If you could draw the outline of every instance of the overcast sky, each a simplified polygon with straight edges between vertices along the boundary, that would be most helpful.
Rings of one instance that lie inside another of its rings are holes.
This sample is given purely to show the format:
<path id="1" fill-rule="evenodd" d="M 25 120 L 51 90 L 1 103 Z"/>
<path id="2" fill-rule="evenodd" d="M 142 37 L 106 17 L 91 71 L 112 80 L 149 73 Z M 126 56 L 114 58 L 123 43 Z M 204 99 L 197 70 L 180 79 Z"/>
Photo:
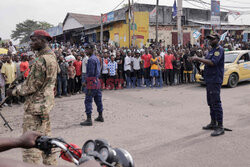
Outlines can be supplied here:
<path id="1" fill-rule="evenodd" d="M 87 14 L 99 15 L 102 13 L 106 13 L 114 9 L 123 0 L 1 0 L 0 9 L 0 36 L 3 39 L 10 39 L 11 30 L 15 30 L 16 24 L 20 23 L 27 19 L 32 19 L 38 21 L 46 21 L 54 25 L 56 25 L 64 20 L 67 13 L 68 12 Z M 230 8 L 236 10 L 243 10 L 250 11 L 250 0 L 221 0 L 221 5 L 232 6 L 236 8 Z M 250 24 L 249 15 L 244 15 L 235 20 L 234 21 L 233 17 L 229 17 L 231 22 L 236 22 L 240 24 Z M 175 0 L 159 0 L 160 5 L 165 5 L 172 6 Z M 184 0 L 183 7 L 192 7 L 196 8 L 198 6 L 204 6 L 191 1 L 196 7 L 192 5 Z M 156 0 L 133 0 L 138 3 L 142 3 L 155 4 Z M 203 0 L 210 3 L 212 0 Z M 126 0 L 122 3 L 124 4 L 128 2 L 128 0 Z"/>

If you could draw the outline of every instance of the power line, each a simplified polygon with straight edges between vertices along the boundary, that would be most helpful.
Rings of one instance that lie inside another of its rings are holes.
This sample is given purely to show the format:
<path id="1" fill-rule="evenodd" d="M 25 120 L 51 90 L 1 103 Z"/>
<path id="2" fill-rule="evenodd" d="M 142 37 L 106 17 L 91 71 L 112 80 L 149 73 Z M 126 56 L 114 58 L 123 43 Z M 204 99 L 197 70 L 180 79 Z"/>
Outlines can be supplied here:
<path id="1" fill-rule="evenodd" d="M 186 2 L 194 6 L 200 8 L 207 9 L 209 8 L 205 8 L 204 6 L 199 6 L 189 1 L 192 1 L 190 0 L 183 0 Z"/>
<path id="2" fill-rule="evenodd" d="M 116 10 L 125 0 L 121 0 L 123 1 L 119 3 L 112 11 Z"/>
<path id="3" fill-rule="evenodd" d="M 246 9 L 250 9 L 250 7 L 242 7 L 232 6 L 224 5 L 220 5 L 221 8 L 234 8 L 239 9 L 237 8 Z M 198 0 L 199 2 L 209 5 L 211 5 L 211 3 L 209 3 L 203 0 Z M 194 1 L 196 0 L 192 0 Z M 197 0 L 196 1 L 197 3 Z"/>
<path id="4" fill-rule="evenodd" d="M 233 2 L 234 2 L 238 4 L 240 3 L 241 4 L 250 4 L 250 3 L 242 2 L 237 1 L 233 0 L 228 0 L 226 1 Z"/>
<path id="5" fill-rule="evenodd" d="M 202 8 L 201 6 L 199 6 L 195 4 L 194 3 L 202 4 L 203 5 L 205 4 L 208 5 L 207 9 L 209 9 L 209 8 L 211 4 L 211 3 L 206 2 L 202 0 L 183 0 L 194 6 L 200 8 Z M 249 10 L 238 10 L 232 9 L 228 7 L 226 7 L 222 5 L 220 8 L 229 12 L 233 12 L 237 13 L 237 12 L 241 14 L 241 15 L 244 14 L 249 14 L 250 12 Z M 250 9 L 250 7 L 247 7 L 247 9 Z M 195 2 L 193 3 L 190 2 L 190 1 Z M 237 8 L 241 8 L 239 7 L 234 7 Z M 203 9 L 205 8 L 203 7 Z"/>

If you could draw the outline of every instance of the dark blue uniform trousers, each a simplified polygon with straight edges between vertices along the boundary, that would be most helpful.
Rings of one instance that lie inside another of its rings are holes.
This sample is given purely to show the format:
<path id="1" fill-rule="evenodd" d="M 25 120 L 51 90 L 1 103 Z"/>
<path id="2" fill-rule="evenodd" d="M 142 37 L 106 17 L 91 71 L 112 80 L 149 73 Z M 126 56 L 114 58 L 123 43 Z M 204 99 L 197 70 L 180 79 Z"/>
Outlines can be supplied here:
<path id="1" fill-rule="evenodd" d="M 221 84 L 215 83 L 208 83 L 206 87 L 207 93 L 207 102 L 210 108 L 210 112 L 211 120 L 216 121 L 217 121 L 219 125 L 220 123 L 222 126 L 223 122 L 223 111 L 220 96 Z"/>
<path id="2" fill-rule="evenodd" d="M 102 97 L 102 93 L 101 90 L 97 89 L 93 89 L 89 90 L 86 90 L 85 105 L 85 111 L 87 115 L 91 115 L 92 111 L 92 107 L 93 97 L 95 102 L 96 103 L 97 109 L 97 111 L 100 113 L 104 112 L 103 111 Z"/>

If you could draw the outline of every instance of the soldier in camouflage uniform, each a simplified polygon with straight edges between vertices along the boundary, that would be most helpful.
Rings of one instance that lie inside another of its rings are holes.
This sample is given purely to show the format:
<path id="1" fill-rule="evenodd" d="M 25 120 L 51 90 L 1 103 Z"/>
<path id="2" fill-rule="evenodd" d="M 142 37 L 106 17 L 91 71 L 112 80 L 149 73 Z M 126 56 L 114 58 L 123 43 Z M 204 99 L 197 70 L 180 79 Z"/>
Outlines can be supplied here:
<path id="1" fill-rule="evenodd" d="M 32 66 L 28 77 L 23 83 L 19 85 L 13 90 L 9 94 L 13 96 L 25 96 L 26 99 L 24 107 L 23 128 L 23 134 L 27 131 L 36 131 L 41 133 L 47 136 L 51 136 L 51 130 L 50 123 L 49 114 L 54 105 L 54 89 L 56 81 L 57 74 L 59 70 L 55 54 L 48 46 L 48 41 L 52 39 L 46 31 L 42 30 L 35 30 L 30 37 L 31 41 L 30 45 L 33 50 L 37 51 L 37 59 Z M 54 154 L 47 156 L 43 153 L 37 149 L 27 149 L 23 151 L 23 161 L 25 162 L 39 164 L 42 154 L 43 164 L 48 165 L 56 165 L 56 158 Z"/>

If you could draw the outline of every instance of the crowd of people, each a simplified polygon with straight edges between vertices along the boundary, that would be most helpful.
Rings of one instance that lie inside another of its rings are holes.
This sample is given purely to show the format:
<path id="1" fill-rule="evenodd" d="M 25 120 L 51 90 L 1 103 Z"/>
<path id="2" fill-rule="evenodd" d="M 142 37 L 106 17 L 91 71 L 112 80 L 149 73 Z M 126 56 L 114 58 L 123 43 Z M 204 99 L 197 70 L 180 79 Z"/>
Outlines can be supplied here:
<path id="1" fill-rule="evenodd" d="M 188 58 L 193 56 L 204 57 L 210 49 L 208 45 L 201 47 L 197 45 L 192 45 L 189 43 L 184 46 L 164 46 L 152 44 L 148 47 L 139 48 L 134 46 L 130 48 L 113 46 L 107 43 L 102 46 L 97 42 L 95 45 L 95 53 L 101 64 L 101 75 L 100 77 L 102 90 L 113 90 L 131 88 L 150 88 L 176 85 L 196 82 L 195 75 L 200 72 L 200 63 L 188 61 Z M 59 98 L 63 96 L 70 96 L 79 93 L 83 93 L 88 85 L 84 85 L 86 76 L 86 66 L 88 61 L 88 57 L 85 52 L 83 44 L 58 43 L 55 41 L 49 44 L 52 49 L 56 54 L 60 71 L 57 76 L 57 83 L 55 92 L 55 96 Z M 29 70 L 36 59 L 35 55 L 29 48 L 15 48 L 11 42 L 1 45 L 8 50 L 8 54 L 0 56 L 0 63 L 1 73 L 0 77 L 1 97 L 1 101 L 5 96 L 5 91 L 14 84 L 23 82 L 29 74 Z M 231 42 L 223 41 L 224 48 L 228 51 L 242 49 L 248 49 L 248 45 L 238 42 Z M 14 98 L 7 101 L 6 104 L 10 106 L 13 102 L 18 104 L 25 100 L 21 98 Z"/>
<path id="2" fill-rule="evenodd" d="M 35 60 L 35 56 L 33 52 L 28 52 L 22 49 L 21 48 L 18 52 L 17 50 L 12 44 L 10 41 L 9 45 L 3 45 L 3 47 L 8 48 L 8 54 L 0 56 L 0 67 L 1 71 L 0 78 L 0 94 L 1 92 L 0 101 L 1 101 L 5 98 L 5 94 L 7 89 L 13 87 L 17 84 L 22 82 L 28 77 L 30 69 L 29 67 L 33 64 Z M 24 101 L 24 97 L 19 97 L 17 98 L 13 97 L 15 98 L 10 98 L 9 97 L 5 104 L 11 107 L 13 102 L 14 103 L 19 104 Z"/>
<path id="3" fill-rule="evenodd" d="M 197 46 L 177 47 L 166 47 L 168 48 L 153 45 L 147 48 L 139 48 L 135 47 L 129 48 L 124 47 L 104 46 L 101 51 L 100 45 L 96 45 L 95 53 L 101 64 L 101 77 L 100 75 L 102 89 L 106 89 L 110 90 L 113 89 L 154 87 L 161 87 L 167 85 L 171 86 L 186 83 L 190 83 L 195 82 L 195 75 L 199 69 L 199 65 L 194 64 L 188 61 L 188 57 L 196 55 L 202 57 L 208 52 L 208 48 L 201 48 Z M 71 45 L 61 45 L 54 43 L 52 47 L 58 58 L 61 71 L 58 75 L 57 90 L 57 98 L 62 95 L 66 96 L 78 93 L 84 92 L 84 88 L 83 84 L 85 80 L 86 70 L 86 66 L 88 58 L 85 54 L 83 46 Z"/>

